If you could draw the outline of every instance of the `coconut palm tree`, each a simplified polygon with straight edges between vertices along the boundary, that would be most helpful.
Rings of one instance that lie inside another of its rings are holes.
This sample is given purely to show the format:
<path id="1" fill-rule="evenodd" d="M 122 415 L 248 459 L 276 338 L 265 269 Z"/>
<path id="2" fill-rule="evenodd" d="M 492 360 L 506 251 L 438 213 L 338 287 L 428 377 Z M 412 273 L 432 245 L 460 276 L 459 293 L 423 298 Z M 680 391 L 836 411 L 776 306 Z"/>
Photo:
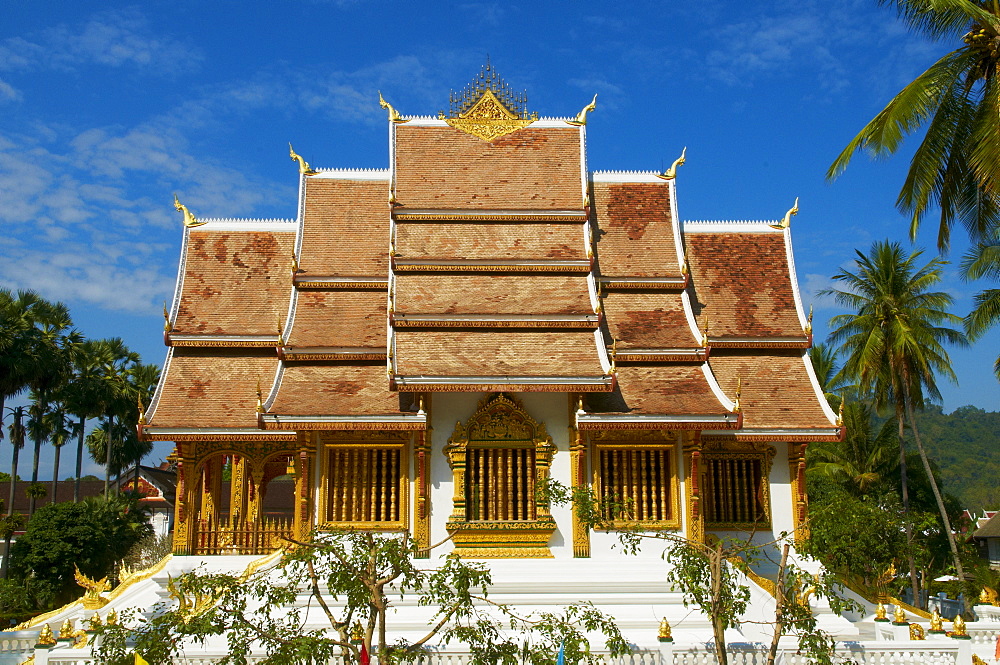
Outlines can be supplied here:
<path id="1" fill-rule="evenodd" d="M 832 319 L 831 342 L 838 343 L 846 359 L 841 374 L 856 381 L 860 389 L 870 395 L 876 408 L 894 411 L 897 419 L 902 493 L 905 513 L 909 510 L 904 423 L 908 423 L 930 483 L 949 542 L 958 576 L 963 579 L 963 570 L 947 512 L 919 434 L 913 410 L 923 405 L 925 397 L 940 399 L 936 384 L 936 373 L 955 381 L 944 343 L 963 345 L 968 343 L 963 333 L 949 326 L 961 323 L 961 319 L 947 311 L 953 300 L 947 293 L 929 290 L 941 281 L 943 259 L 934 259 L 921 267 L 916 263 L 922 253 L 919 249 L 906 257 L 899 243 L 883 241 L 874 243 L 868 254 L 857 251 L 856 270 L 843 269 L 832 278 L 845 286 L 844 290 L 828 290 L 838 303 L 857 313 L 838 315 Z M 911 555 L 909 562 L 914 598 L 919 598 L 915 570 Z M 907 519 L 908 541 L 912 542 L 911 527 Z"/>
<path id="2" fill-rule="evenodd" d="M 904 88 L 849 142 L 828 170 L 827 177 L 833 179 L 843 172 L 856 152 L 864 151 L 877 158 L 895 154 L 905 137 L 924 128 L 925 134 L 913 157 L 897 202 L 899 210 L 910 217 L 910 235 L 914 238 L 919 225 L 929 212 L 939 208 L 938 247 L 943 250 L 949 246 L 951 230 L 956 221 L 963 223 L 974 242 L 991 234 L 1000 221 L 1000 102 L 1000 3 L 993 0 L 879 0 L 879 4 L 894 7 L 902 21 L 913 31 L 935 40 L 948 40 L 955 47 Z"/>
<path id="3" fill-rule="evenodd" d="M 128 434 L 121 426 L 122 417 L 136 410 L 134 396 L 130 391 L 127 379 L 127 370 L 141 361 L 139 354 L 129 350 L 121 338 L 109 338 L 96 342 L 95 350 L 103 392 L 101 420 L 101 425 L 91 435 L 87 442 L 91 457 L 97 462 L 105 464 L 105 496 L 109 492 L 112 469 L 121 469 L 120 455 L 121 451 L 115 451 L 128 439 Z M 94 434 L 99 431 L 104 435 Z"/>
<path id="4" fill-rule="evenodd" d="M 979 243 L 971 248 L 963 258 L 961 265 L 963 277 L 970 280 L 989 278 L 1000 282 L 1000 235 L 990 240 Z M 966 332 L 972 341 L 978 339 L 989 329 L 1000 322 L 1000 289 L 987 289 L 974 296 L 975 308 L 964 320 Z M 1000 356 L 994 363 L 994 372 L 1000 380 Z"/>
<path id="5" fill-rule="evenodd" d="M 846 402 L 843 412 L 846 435 L 843 441 L 819 442 L 809 446 L 810 464 L 810 474 L 825 476 L 836 482 L 856 496 L 864 496 L 883 488 L 888 482 L 890 475 L 896 471 L 894 460 L 894 450 L 897 444 L 895 419 L 886 420 L 875 430 L 872 410 L 869 405 L 859 402 Z"/>

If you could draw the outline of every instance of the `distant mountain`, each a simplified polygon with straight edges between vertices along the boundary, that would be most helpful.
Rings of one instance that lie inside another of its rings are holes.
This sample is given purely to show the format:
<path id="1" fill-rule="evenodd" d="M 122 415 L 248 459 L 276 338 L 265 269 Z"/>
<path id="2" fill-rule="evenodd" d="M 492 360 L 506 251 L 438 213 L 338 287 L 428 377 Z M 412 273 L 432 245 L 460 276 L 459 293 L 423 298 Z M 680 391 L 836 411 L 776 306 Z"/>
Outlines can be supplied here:
<path id="1" fill-rule="evenodd" d="M 965 406 L 958 408 L 950 414 L 944 414 L 940 406 L 927 404 L 923 412 L 917 414 L 917 421 L 922 441 L 928 454 L 939 466 L 944 491 L 955 495 L 965 507 L 971 510 L 1000 509 L 1000 412 L 989 412 L 973 406 Z"/>

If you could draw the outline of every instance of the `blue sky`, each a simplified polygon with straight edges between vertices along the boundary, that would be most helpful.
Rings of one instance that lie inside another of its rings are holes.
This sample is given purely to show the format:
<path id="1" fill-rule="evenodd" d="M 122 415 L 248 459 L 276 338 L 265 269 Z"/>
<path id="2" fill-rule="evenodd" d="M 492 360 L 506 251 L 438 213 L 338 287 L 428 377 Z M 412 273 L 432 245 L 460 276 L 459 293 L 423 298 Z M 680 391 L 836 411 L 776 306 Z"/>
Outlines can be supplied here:
<path id="1" fill-rule="evenodd" d="M 171 204 L 174 191 L 200 217 L 295 217 L 297 170 L 286 154 L 288 141 L 314 166 L 384 168 L 388 161 L 386 117 L 376 101 L 378 89 L 403 114 L 433 114 L 447 106 L 448 91 L 464 86 L 488 56 L 513 88 L 527 90 L 529 108 L 545 116 L 573 116 L 598 93 L 598 108 L 587 123 L 590 169 L 663 169 L 687 146 L 687 162 L 678 176 L 679 209 L 683 219 L 772 219 L 781 217 L 798 195 L 801 210 L 792 227 L 803 299 L 815 305 L 818 340 L 835 308 L 814 292 L 831 284 L 829 277 L 877 239 L 892 238 L 908 244 L 905 221 L 893 207 L 909 155 L 874 164 L 861 155 L 842 178 L 829 185 L 824 172 L 842 146 L 906 83 L 952 46 L 915 38 L 872 0 L 829 2 L 587 2 L 419 3 L 357 0 L 241 1 L 149 0 L 141 4 L 56 2 L 7 2 L 0 26 L 0 286 L 34 289 L 70 305 L 76 325 L 89 337 L 121 336 L 149 362 L 163 361 L 161 304 L 172 296 L 181 236 L 181 223 Z M 991 372 L 1000 337 L 996 332 L 969 350 L 951 351 L 960 385 L 941 384 L 946 411 L 969 404 L 1000 410 L 1000 388 Z M 962 283 L 951 265 L 944 286 L 956 299 L 955 313 L 966 314 L 978 285 Z M 935 236 L 932 222 L 917 241 L 932 257 Z M 958 261 L 964 246 L 956 243 L 949 258 Z M 10 452 L 0 448 L 0 469 Z"/>

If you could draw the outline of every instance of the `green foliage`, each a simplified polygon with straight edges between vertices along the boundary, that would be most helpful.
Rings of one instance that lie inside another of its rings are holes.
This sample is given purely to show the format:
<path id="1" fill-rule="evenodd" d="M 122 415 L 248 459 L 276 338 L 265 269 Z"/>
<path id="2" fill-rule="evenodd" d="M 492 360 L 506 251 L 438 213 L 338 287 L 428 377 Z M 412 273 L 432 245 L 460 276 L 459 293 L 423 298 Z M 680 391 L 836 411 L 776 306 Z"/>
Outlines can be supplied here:
<path id="1" fill-rule="evenodd" d="M 561 644 L 568 662 L 596 663 L 599 658 L 590 652 L 586 632 L 604 633 L 607 647 L 615 657 L 629 652 L 628 646 L 611 619 L 588 603 L 569 606 L 562 611 L 521 617 L 510 607 L 489 600 L 490 572 L 481 564 L 449 556 L 428 568 L 417 567 L 418 545 L 407 535 L 350 532 L 318 535 L 285 553 L 276 567 L 241 576 L 191 573 L 171 582 L 181 600 L 176 607 L 160 606 L 148 616 L 137 613 L 124 617 L 118 627 L 107 627 L 97 656 L 100 663 L 123 664 L 129 662 L 133 648 L 154 665 L 167 662 L 188 642 L 201 643 L 213 636 L 225 636 L 228 648 L 219 665 L 246 665 L 253 648 L 268 654 L 262 662 L 268 665 L 326 661 L 342 656 L 359 663 L 362 646 L 384 664 L 418 660 L 427 641 L 463 643 L 471 652 L 473 665 L 530 663 L 534 665 L 552 665 Z M 394 598 L 404 598 L 433 610 L 426 634 L 412 643 L 386 641 Z M 316 629 L 305 629 L 305 613 L 310 606 L 322 612 L 326 624 Z"/>
<path id="2" fill-rule="evenodd" d="M 39 498 L 43 498 L 47 495 L 47 491 L 44 485 L 38 482 L 34 482 L 25 487 L 25 493 L 28 497 L 37 499 Z"/>
<path id="3" fill-rule="evenodd" d="M 88 499 L 79 503 L 57 503 L 44 506 L 33 515 L 27 525 L 25 534 L 19 537 L 11 548 L 11 579 L 34 582 L 39 606 L 52 606 L 64 603 L 83 594 L 74 581 L 74 563 L 86 575 L 98 579 L 110 573 L 116 561 L 122 558 L 132 546 L 150 533 L 148 510 L 139 506 L 138 496 L 125 493 Z"/>
<path id="4" fill-rule="evenodd" d="M 11 478 L 10 474 L 6 472 L 0 472 L 0 482 L 10 482 Z M 20 475 L 16 476 L 16 481 L 21 481 L 22 479 Z"/>

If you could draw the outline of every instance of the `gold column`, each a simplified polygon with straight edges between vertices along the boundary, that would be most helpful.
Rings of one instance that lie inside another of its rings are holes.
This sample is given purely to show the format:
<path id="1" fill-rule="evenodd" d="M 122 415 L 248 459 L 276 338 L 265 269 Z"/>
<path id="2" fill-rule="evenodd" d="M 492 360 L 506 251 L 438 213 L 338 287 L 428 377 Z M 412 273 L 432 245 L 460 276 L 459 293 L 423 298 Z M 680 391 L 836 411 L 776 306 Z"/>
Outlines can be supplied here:
<path id="1" fill-rule="evenodd" d="M 264 470 L 262 462 L 260 467 L 251 467 L 250 473 L 246 474 L 248 482 L 246 521 L 248 528 L 252 525 L 259 525 L 261 517 L 262 498 Z"/>
<path id="2" fill-rule="evenodd" d="M 192 508 L 194 503 L 197 486 L 197 479 L 191 478 L 194 472 L 195 465 L 191 456 L 190 443 L 178 443 L 175 452 L 177 464 L 177 482 L 173 550 L 174 554 L 185 555 L 192 553 L 192 540 L 193 531 L 190 527 L 190 522 L 195 518 Z"/>
<path id="3" fill-rule="evenodd" d="M 429 558 L 430 553 L 427 549 L 430 545 L 429 492 L 429 434 L 427 430 L 415 432 L 413 449 L 415 453 L 414 457 L 415 493 L 413 537 L 420 549 L 416 554 L 416 558 Z"/>
<path id="4" fill-rule="evenodd" d="M 800 542 L 809 537 L 807 517 L 808 501 L 805 472 L 807 443 L 788 443 L 788 458 L 793 506 L 793 525 L 796 542 Z"/>
<path id="5" fill-rule="evenodd" d="M 701 501 L 701 447 L 700 432 L 693 432 L 689 441 L 685 444 L 683 453 L 686 469 L 688 473 L 686 480 L 687 505 L 686 510 L 686 535 L 689 540 L 699 543 L 704 542 L 705 532 Z"/>
<path id="6" fill-rule="evenodd" d="M 298 540 L 305 540 L 312 528 L 311 501 L 313 485 L 312 461 L 314 456 L 314 448 L 310 446 L 308 438 L 311 434 L 301 431 L 298 435 L 298 444 L 299 450 L 297 459 L 293 458 L 297 471 L 295 494 L 297 501 L 294 509 L 293 534 Z"/>
<path id="7" fill-rule="evenodd" d="M 229 524 L 231 528 L 236 526 L 239 522 L 245 519 L 247 496 L 246 486 L 247 482 L 247 459 L 241 456 L 233 455 L 231 464 L 230 483 L 230 507 Z"/>
<path id="8" fill-rule="evenodd" d="M 571 439 L 571 463 L 572 485 L 574 490 L 586 488 L 586 482 L 587 474 L 586 441 L 577 429 L 571 428 L 574 432 Z M 574 507 L 572 515 L 572 522 L 574 557 L 579 558 L 589 558 L 591 553 L 590 548 L 589 531 L 579 518 Z"/>
<path id="9" fill-rule="evenodd" d="M 458 438 L 454 435 L 445 449 L 453 475 L 453 509 L 450 522 L 464 523 L 466 519 L 466 505 L 465 480 L 468 438 L 463 436 Z M 460 430 L 464 435 L 464 430 L 459 422 L 456 428 L 456 435 Z"/>
<path id="10" fill-rule="evenodd" d="M 200 518 L 217 527 L 219 520 L 219 508 L 218 504 L 221 491 L 222 464 L 224 456 L 218 455 L 207 460 L 203 465 L 200 484 L 201 490 Z"/>
<path id="11" fill-rule="evenodd" d="M 555 452 L 555 448 L 550 439 L 547 441 L 537 442 L 535 449 L 535 488 L 543 487 L 548 479 L 552 457 Z M 535 515 L 533 519 L 552 521 L 548 499 L 535 491 Z"/>

